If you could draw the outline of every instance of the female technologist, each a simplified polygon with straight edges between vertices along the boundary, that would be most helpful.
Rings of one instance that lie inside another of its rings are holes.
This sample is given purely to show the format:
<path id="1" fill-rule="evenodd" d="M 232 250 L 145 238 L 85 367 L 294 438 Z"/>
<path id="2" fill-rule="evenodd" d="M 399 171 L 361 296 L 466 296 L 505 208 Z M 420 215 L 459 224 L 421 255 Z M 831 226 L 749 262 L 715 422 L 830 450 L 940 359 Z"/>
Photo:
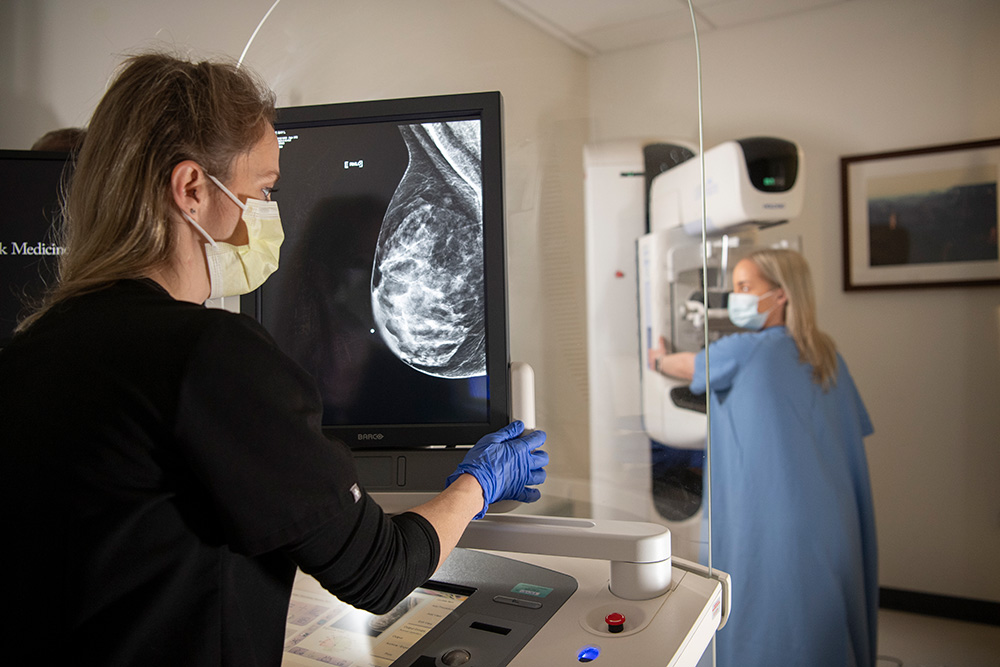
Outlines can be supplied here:
<path id="1" fill-rule="evenodd" d="M 812 282 L 806 261 L 797 251 L 768 249 L 753 253 L 734 267 L 727 309 L 734 324 L 752 331 L 724 337 L 709 346 L 712 430 L 712 564 L 732 576 L 733 614 L 716 639 L 719 666 L 820 665 L 874 665 L 876 656 L 877 560 L 872 501 L 863 438 L 873 432 L 869 417 L 851 377 L 832 340 L 817 328 Z M 668 375 L 690 380 L 693 393 L 706 393 L 705 352 L 668 354 L 665 340 L 649 354 L 649 366 Z"/>
<path id="2" fill-rule="evenodd" d="M 468 522 L 498 499 L 537 500 L 545 472 L 544 433 L 525 434 L 517 421 L 476 443 L 439 497 L 391 519 L 363 491 L 346 447 L 326 440 L 319 429 L 320 403 L 313 381 L 281 352 L 254 320 L 200 305 L 208 298 L 255 289 L 275 268 L 282 235 L 277 209 L 268 197 L 280 174 L 272 94 L 244 69 L 225 63 L 192 63 L 152 53 L 127 60 L 93 114 L 69 190 L 65 214 L 67 239 L 58 283 L 0 356 L 4 436 L 2 503 L 7 542 L 3 555 L 8 605 L 16 612 L 4 626 L 6 653 L 16 665 L 65 660 L 93 665 L 279 665 L 285 618 L 296 565 L 347 603 L 378 613 L 386 611 L 430 576 L 453 548 Z"/>

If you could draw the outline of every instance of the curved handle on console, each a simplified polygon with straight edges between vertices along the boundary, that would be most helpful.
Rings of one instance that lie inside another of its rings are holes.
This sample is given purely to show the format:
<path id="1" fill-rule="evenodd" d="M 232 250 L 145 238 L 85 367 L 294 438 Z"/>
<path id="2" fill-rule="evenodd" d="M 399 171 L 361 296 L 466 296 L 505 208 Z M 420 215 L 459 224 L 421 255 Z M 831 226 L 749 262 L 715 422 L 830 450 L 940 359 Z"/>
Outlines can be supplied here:
<path id="1" fill-rule="evenodd" d="M 469 525 L 457 546 L 511 552 L 610 560 L 610 591 L 620 598 L 632 600 L 652 599 L 669 592 L 672 572 L 670 531 L 665 526 L 650 523 L 519 515 L 489 515 Z"/>

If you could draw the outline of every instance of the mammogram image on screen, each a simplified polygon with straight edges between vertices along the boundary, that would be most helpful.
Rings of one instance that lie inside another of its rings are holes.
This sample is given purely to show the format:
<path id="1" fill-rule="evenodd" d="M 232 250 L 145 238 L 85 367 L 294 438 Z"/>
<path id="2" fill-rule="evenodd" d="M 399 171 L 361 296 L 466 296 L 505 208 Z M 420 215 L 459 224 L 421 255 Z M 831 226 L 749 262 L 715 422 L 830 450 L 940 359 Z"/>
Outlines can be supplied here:
<path id="1" fill-rule="evenodd" d="M 481 158 L 479 124 L 476 120 L 451 122 L 400 126 L 409 154 L 409 164 L 389 204 L 378 239 L 371 285 L 372 305 L 377 327 L 384 341 L 401 361 L 426 374 L 448 378 L 468 378 L 486 374 Z"/>
<path id="2" fill-rule="evenodd" d="M 324 402 L 324 423 L 334 425 L 477 422 L 488 421 L 488 395 L 481 137 L 479 120 L 458 119 L 419 123 L 377 122 L 279 130 L 281 179 L 277 199 L 285 231 L 279 269 L 261 289 L 261 319 L 281 347 L 317 379 Z"/>

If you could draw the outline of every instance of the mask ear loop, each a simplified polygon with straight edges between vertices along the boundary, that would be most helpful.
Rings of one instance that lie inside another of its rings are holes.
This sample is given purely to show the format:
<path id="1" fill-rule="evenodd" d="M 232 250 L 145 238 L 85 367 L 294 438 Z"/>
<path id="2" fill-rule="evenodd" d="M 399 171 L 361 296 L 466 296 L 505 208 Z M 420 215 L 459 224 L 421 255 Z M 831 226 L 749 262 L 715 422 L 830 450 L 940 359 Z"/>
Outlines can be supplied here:
<path id="1" fill-rule="evenodd" d="M 786 320 L 788 301 L 784 288 L 780 286 L 775 286 L 765 294 L 771 294 L 778 291 L 782 291 L 785 297 L 785 303 L 778 302 L 778 296 L 774 296 L 775 304 L 768 310 L 768 314 L 776 310 L 782 310 L 782 318 L 783 322 Z"/>
<path id="2" fill-rule="evenodd" d="M 217 247 L 217 243 L 197 222 L 186 213 L 181 213 L 189 223 L 206 239 L 208 243 L 214 247 Z"/>
<path id="3" fill-rule="evenodd" d="M 214 247 L 217 247 L 217 242 L 187 213 L 182 211 L 182 216 L 206 239 L 208 243 Z M 195 209 L 190 209 L 193 214 Z"/>
<path id="4" fill-rule="evenodd" d="M 205 175 L 223 191 L 241 210 L 245 211 L 247 207 L 244 203 L 239 200 L 233 193 L 214 176 L 206 172 Z M 216 242 L 189 214 L 182 211 L 182 216 L 214 247 L 218 247 Z M 194 213 L 195 209 L 190 209 L 190 213 Z"/>
<path id="5" fill-rule="evenodd" d="M 776 303 L 762 313 L 769 317 L 777 309 L 783 305 L 777 302 L 777 297 L 773 297 Z M 772 294 L 782 288 L 775 287 L 770 290 L 762 295 L 758 296 L 758 305 L 762 298 Z"/>
<path id="6" fill-rule="evenodd" d="M 216 242 L 188 213 L 181 211 L 182 215 L 207 241 L 213 248 L 218 247 Z M 231 199 L 244 211 L 247 206 L 238 200 L 232 192 L 215 177 L 208 173 L 204 172 L 207 177 L 211 180 Z M 190 213 L 195 213 L 195 209 L 191 208 Z"/>
<path id="7" fill-rule="evenodd" d="M 210 174 L 206 173 L 206 176 L 210 179 L 242 210 L 246 210 L 247 206 L 242 202 L 224 185 L 217 178 Z"/>

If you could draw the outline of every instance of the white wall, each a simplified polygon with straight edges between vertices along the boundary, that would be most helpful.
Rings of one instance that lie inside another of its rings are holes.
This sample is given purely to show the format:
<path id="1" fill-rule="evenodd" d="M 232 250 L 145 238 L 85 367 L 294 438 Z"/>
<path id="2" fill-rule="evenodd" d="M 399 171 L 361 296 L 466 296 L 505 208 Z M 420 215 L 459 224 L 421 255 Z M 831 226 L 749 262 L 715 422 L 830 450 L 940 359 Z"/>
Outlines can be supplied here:
<path id="1" fill-rule="evenodd" d="M 588 478 L 587 448 L 585 352 L 582 342 L 585 325 L 582 309 L 582 169 L 579 157 L 586 139 L 586 59 L 490 0 L 368 0 L 361 2 L 318 0 L 282 0 L 258 35 L 244 62 L 262 73 L 276 92 L 281 106 L 491 90 L 500 90 L 505 98 L 511 358 L 531 363 L 537 372 L 538 422 L 550 433 L 551 470 L 556 476 Z M 4 17 L 0 30 L 0 148 L 26 148 L 48 129 L 85 124 L 122 54 L 162 46 L 199 58 L 222 53 L 236 58 L 273 0 L 173 0 L 3 0 Z"/>
<path id="2" fill-rule="evenodd" d="M 1000 287 L 849 293 L 842 291 L 839 156 L 1000 137 L 1000 4 L 992 0 L 859 0 L 755 25 L 701 35 L 706 147 L 731 139 L 760 134 L 784 137 L 800 143 L 806 155 L 807 182 L 804 214 L 768 235 L 800 234 L 817 283 L 821 325 L 837 340 L 871 412 L 877 433 L 867 440 L 876 506 L 883 586 L 1000 601 L 1000 578 L 995 574 L 1000 548 Z M 591 63 L 590 105 L 593 141 L 635 137 L 697 138 L 695 57 L 692 38 L 601 57 Z"/>

